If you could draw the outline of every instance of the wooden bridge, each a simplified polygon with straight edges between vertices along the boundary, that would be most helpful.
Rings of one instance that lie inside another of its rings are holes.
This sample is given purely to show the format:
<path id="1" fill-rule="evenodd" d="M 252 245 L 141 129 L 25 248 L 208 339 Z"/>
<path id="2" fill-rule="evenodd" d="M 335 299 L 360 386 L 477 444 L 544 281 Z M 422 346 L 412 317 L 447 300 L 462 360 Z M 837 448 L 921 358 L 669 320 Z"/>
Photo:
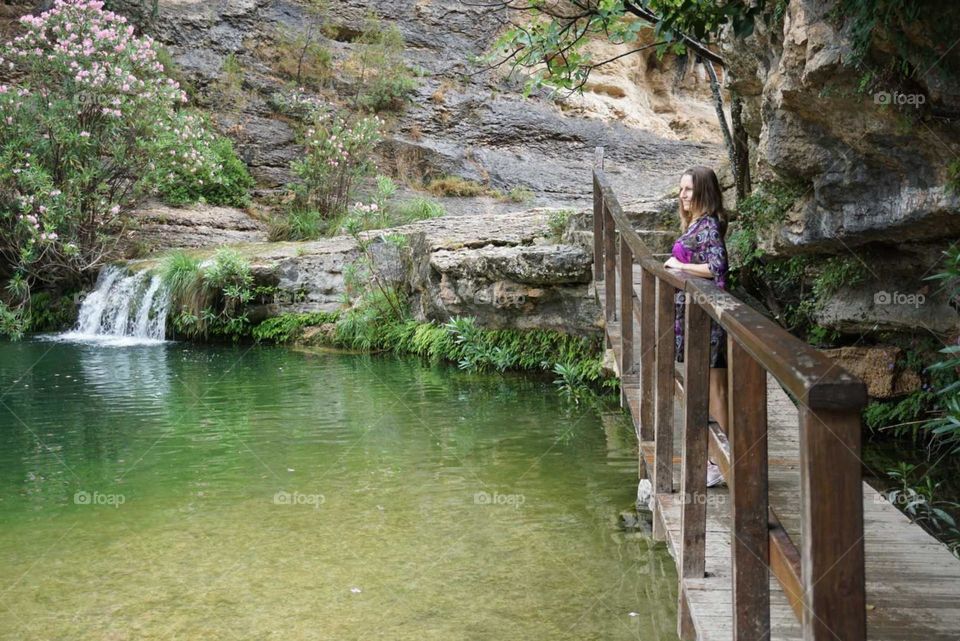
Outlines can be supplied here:
<path id="1" fill-rule="evenodd" d="M 627 220 L 603 171 L 602 149 L 598 149 L 594 175 L 594 287 L 606 320 L 607 347 L 613 348 L 622 383 L 622 401 L 631 413 L 639 442 L 640 474 L 652 480 L 655 537 L 666 541 L 679 574 L 678 633 L 682 639 L 751 641 L 797 639 L 808 641 L 955 641 L 960 639 L 960 561 L 861 479 L 861 411 L 867 400 L 864 384 L 815 349 L 707 280 L 662 267 L 665 258 L 653 255 Z M 708 424 L 709 326 L 711 317 L 727 331 L 728 414 Z M 685 353 L 681 369 L 675 361 L 674 294 L 685 292 Z M 708 456 L 722 469 L 729 487 L 706 489 L 705 473 Z"/>

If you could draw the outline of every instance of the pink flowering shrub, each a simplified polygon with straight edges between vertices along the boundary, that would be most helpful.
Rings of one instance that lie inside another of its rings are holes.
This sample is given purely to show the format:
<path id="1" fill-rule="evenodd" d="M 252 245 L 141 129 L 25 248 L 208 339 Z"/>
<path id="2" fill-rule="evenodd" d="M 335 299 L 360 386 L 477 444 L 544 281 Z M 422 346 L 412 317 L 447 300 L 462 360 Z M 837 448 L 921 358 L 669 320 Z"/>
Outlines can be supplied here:
<path id="1" fill-rule="evenodd" d="M 181 110 L 175 113 L 169 122 L 163 123 L 155 133 L 154 138 L 143 143 L 149 158 L 148 169 L 140 181 L 144 186 L 148 186 L 167 203 L 177 205 L 199 202 L 237 207 L 249 205 L 249 191 L 255 184 L 243 162 L 237 157 L 230 139 L 216 134 L 205 116 Z"/>
<path id="2" fill-rule="evenodd" d="M 17 86 L 0 85 L 0 272 L 11 277 L 7 287 L 13 305 L 24 305 L 33 286 L 55 287 L 78 279 L 80 275 L 110 258 L 127 214 L 143 197 L 159 192 L 174 179 L 217 182 L 222 163 L 219 154 L 211 150 L 211 137 L 200 117 L 180 109 L 188 98 L 177 82 L 165 76 L 153 39 L 137 36 L 124 17 L 103 9 L 102 1 L 58 0 L 54 7 L 40 15 L 22 17 L 23 34 L 0 46 L 0 64 L 8 67 L 19 80 Z"/>
<path id="3" fill-rule="evenodd" d="M 312 125 L 306 130 L 304 140 L 306 151 L 304 157 L 292 163 L 292 170 L 303 182 L 294 185 L 294 209 L 300 211 L 315 211 L 323 218 L 329 220 L 341 215 L 345 212 L 354 189 L 362 179 L 369 176 L 375 168 L 372 158 L 374 148 L 381 138 L 380 129 L 382 122 L 378 117 L 365 117 L 349 122 L 337 113 L 320 113 L 314 117 Z"/>

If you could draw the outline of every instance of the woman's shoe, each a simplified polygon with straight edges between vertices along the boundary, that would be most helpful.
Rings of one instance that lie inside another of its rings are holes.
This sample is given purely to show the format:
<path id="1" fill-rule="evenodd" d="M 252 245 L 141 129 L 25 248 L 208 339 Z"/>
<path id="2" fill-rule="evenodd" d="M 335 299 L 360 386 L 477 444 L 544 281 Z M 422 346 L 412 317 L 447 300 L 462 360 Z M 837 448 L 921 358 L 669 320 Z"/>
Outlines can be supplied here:
<path id="1" fill-rule="evenodd" d="M 719 467 L 715 463 L 708 461 L 707 466 L 707 478 L 706 487 L 713 487 L 725 485 L 725 481 Z"/>

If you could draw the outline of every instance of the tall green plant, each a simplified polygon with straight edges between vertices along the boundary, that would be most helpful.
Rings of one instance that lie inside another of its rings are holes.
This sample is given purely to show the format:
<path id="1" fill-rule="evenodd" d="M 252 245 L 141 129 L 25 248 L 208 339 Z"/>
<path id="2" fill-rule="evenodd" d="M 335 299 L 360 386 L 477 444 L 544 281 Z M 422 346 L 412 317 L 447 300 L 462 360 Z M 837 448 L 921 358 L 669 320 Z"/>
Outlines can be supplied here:
<path id="1" fill-rule="evenodd" d="M 960 454 L 960 375 L 960 343 L 947 346 L 940 350 L 943 358 L 926 369 L 931 373 L 940 377 L 941 383 L 937 392 L 942 402 L 938 408 L 938 416 L 924 425 L 931 435 L 945 443 L 956 454 Z M 930 276 L 926 280 L 940 281 L 955 300 L 960 294 L 960 248 L 954 246 L 944 252 L 944 266 L 942 270 Z"/>
<path id="2" fill-rule="evenodd" d="M 171 293 L 171 316 L 174 328 L 189 337 L 206 339 L 212 335 L 228 337 L 235 340 L 247 335 L 250 329 L 247 306 L 253 299 L 255 294 L 254 281 L 250 263 L 234 249 L 222 248 L 216 252 L 212 260 L 204 262 L 183 252 L 176 252 L 167 257 L 161 268 L 164 280 Z"/>

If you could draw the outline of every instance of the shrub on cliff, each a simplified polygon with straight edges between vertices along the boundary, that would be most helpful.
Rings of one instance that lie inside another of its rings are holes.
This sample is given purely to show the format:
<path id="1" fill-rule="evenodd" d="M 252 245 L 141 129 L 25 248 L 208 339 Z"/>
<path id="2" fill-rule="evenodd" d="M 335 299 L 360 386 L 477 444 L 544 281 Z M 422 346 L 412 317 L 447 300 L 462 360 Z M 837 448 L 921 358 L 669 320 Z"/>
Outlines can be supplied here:
<path id="1" fill-rule="evenodd" d="M 291 168 L 300 181 L 294 184 L 290 217 L 332 220 L 346 212 L 350 198 L 359 182 L 370 175 L 375 168 L 373 161 L 373 151 L 380 138 L 381 120 L 376 116 L 349 120 L 336 112 L 317 112 L 304 135 L 305 154 L 302 158 L 293 162 Z"/>
<path id="2" fill-rule="evenodd" d="M 254 185 L 254 181 L 241 159 L 237 156 L 230 139 L 216 134 L 205 116 L 179 111 L 175 120 L 178 126 L 165 129 L 151 142 L 145 142 L 150 157 L 156 159 L 149 164 L 150 172 L 141 179 L 145 185 L 152 185 L 152 192 L 170 205 L 185 205 L 198 202 L 235 207 L 246 207 L 250 202 L 250 190 Z"/>
<path id="3" fill-rule="evenodd" d="M 405 41 L 400 29 L 394 24 L 384 27 L 376 17 L 369 17 L 366 21 L 363 32 L 355 42 L 355 49 L 348 61 L 348 68 L 354 76 L 356 84 L 355 106 L 374 112 L 390 110 L 401 110 L 409 99 L 409 95 L 417 86 L 416 80 L 404 62 L 403 56 Z"/>
<path id="4" fill-rule="evenodd" d="M 34 286 L 59 287 L 110 258 L 128 213 L 139 200 L 153 193 L 169 193 L 176 182 L 175 198 L 182 201 L 201 196 L 217 200 L 246 182 L 234 167 L 226 184 L 220 177 L 232 154 L 210 134 L 200 116 L 179 109 L 188 98 L 177 82 L 165 76 L 153 39 L 136 36 L 124 17 L 103 9 L 102 1 L 59 0 L 48 12 L 22 17 L 23 33 L 0 48 L 0 61 L 18 80 L 15 86 L 0 85 L 0 263 L 0 272 L 11 277 L 6 290 L 11 308 L 24 309 Z"/>
<path id="5" fill-rule="evenodd" d="M 421 220 L 425 220 L 443 216 L 446 212 L 439 203 L 430 199 L 419 197 L 396 202 L 395 196 L 398 188 L 395 182 L 387 176 L 377 175 L 376 180 L 376 188 L 367 204 L 356 202 L 345 216 L 330 224 L 330 232 L 335 233 L 350 233 L 395 227 Z"/>

